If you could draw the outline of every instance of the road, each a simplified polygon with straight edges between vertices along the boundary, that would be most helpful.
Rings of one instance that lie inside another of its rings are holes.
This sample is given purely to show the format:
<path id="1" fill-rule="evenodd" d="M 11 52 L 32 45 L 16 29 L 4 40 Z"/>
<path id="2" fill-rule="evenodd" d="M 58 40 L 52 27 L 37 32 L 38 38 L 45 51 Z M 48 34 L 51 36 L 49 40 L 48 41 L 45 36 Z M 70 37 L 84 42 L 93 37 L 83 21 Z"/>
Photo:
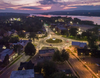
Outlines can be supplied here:
<path id="1" fill-rule="evenodd" d="M 76 72 L 77 70 L 78 75 L 79 73 L 80 78 L 92 78 L 93 76 L 92 75 L 84 66 L 75 56 L 70 53 L 70 56 L 69 61 L 75 70 Z"/>
<path id="2" fill-rule="evenodd" d="M 93 76 L 90 72 L 90 71 L 86 69 L 82 63 L 74 56 L 70 53 L 70 56 L 69 61 L 77 73 L 79 74 L 80 78 L 93 78 Z M 51 35 L 52 38 L 59 38 L 63 40 L 64 42 L 63 41 L 63 46 L 66 45 L 64 46 L 68 45 L 66 46 L 70 46 L 72 41 L 76 41 L 78 40 L 68 39 L 63 37 L 55 34 L 56 35 L 52 35 L 50 34 L 54 32 L 49 28 L 48 29 L 48 35 Z M 66 42 L 67 41 L 69 41 L 69 44 L 67 45 Z M 61 45 L 57 45 L 60 47 L 62 47 Z M 85 41 L 79 41 L 82 42 L 87 42 Z"/>
<path id="3" fill-rule="evenodd" d="M 20 65 L 20 62 L 24 62 L 31 56 L 25 56 L 25 53 L 22 57 L 11 66 L 3 72 L 0 76 L 0 78 L 10 78 L 11 72 L 17 70 Z"/>

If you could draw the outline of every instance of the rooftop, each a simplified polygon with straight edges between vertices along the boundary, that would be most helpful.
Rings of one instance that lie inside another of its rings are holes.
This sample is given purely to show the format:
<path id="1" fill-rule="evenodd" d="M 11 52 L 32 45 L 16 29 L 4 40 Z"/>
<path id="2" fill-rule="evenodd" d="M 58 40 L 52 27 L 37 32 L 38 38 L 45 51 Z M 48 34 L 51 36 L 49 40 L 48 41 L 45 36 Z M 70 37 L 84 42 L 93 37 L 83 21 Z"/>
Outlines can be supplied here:
<path id="1" fill-rule="evenodd" d="M 46 49 L 44 50 L 39 50 L 39 54 L 42 54 L 55 52 L 55 50 L 53 49 Z"/>
<path id="2" fill-rule="evenodd" d="M 56 26 L 61 30 L 66 30 L 66 28 L 62 26 Z"/>
<path id="3" fill-rule="evenodd" d="M 72 45 L 75 46 L 82 47 L 83 48 L 88 44 L 81 42 L 72 42 Z"/>
<path id="4" fill-rule="evenodd" d="M 12 71 L 10 78 L 35 78 L 34 75 L 34 69 L 31 69 L 27 70 L 22 70 L 16 71 Z"/>
<path id="5" fill-rule="evenodd" d="M 8 54 L 10 56 L 14 53 L 13 49 L 7 49 L 3 50 L 0 54 L 0 61 L 3 61 L 6 55 Z"/>

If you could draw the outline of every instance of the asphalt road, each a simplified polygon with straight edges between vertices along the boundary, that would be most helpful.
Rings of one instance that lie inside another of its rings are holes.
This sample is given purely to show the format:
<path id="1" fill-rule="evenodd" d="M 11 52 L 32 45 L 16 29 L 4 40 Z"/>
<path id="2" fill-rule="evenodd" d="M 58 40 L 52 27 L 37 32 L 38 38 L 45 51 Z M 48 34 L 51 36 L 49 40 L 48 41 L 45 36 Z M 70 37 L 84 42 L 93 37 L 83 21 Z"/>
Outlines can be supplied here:
<path id="1" fill-rule="evenodd" d="M 77 73 L 79 74 L 80 78 L 92 78 L 93 76 L 92 75 L 84 66 L 74 55 L 70 54 L 70 56 L 69 61 Z"/>
<path id="2" fill-rule="evenodd" d="M 30 56 L 25 56 L 25 54 L 17 61 L 10 67 L 3 72 L 0 76 L 0 78 L 10 78 L 11 72 L 17 70 L 20 65 L 20 62 L 25 62 L 29 57 Z"/>

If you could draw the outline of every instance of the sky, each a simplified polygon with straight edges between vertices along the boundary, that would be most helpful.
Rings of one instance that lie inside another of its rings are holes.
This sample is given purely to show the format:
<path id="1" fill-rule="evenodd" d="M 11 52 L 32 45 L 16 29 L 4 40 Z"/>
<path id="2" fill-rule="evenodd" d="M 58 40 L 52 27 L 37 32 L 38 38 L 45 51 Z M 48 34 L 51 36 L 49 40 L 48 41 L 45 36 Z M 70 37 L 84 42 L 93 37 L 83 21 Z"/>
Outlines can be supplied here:
<path id="1" fill-rule="evenodd" d="M 81 10 L 100 10 L 100 0 L 0 0 L 0 12 L 12 12 L 27 13 L 41 13 L 45 12 L 58 11 L 66 11 Z"/>

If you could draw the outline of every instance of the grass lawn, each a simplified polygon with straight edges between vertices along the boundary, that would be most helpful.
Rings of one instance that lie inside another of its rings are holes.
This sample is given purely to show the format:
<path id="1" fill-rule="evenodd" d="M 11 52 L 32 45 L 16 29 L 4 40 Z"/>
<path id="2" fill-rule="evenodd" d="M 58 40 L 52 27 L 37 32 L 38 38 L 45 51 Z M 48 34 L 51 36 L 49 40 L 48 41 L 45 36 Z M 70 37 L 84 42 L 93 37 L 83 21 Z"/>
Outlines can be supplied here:
<path id="1" fill-rule="evenodd" d="M 54 39 L 49 39 L 47 40 L 46 41 L 46 42 L 51 43 L 61 43 L 63 41 L 59 39 L 52 40 Z"/>

